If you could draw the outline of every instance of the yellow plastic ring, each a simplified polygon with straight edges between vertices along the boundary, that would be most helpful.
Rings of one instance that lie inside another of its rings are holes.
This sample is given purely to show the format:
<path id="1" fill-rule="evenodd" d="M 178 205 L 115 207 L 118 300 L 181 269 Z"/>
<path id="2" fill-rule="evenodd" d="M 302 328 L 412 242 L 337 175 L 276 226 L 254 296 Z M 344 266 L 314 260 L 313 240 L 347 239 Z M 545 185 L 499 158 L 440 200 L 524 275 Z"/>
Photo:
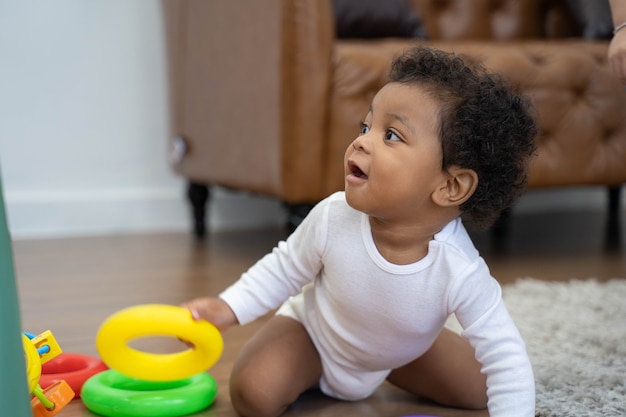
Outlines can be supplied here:
<path id="1" fill-rule="evenodd" d="M 188 310 L 177 306 L 153 304 L 148 304 L 123 309 L 112 315 L 102 323 L 96 338 L 96 346 L 103 361 L 111 368 L 130 377 L 147 381 L 170 381 L 188 378 L 206 370 L 215 364 L 221 355 L 223 348 L 223 340 L 219 331 L 215 326 L 205 320 L 194 320 Z M 128 346 L 128 342 L 138 337 L 171 336 L 191 343 L 194 347 L 180 352 L 163 354 L 147 353 Z"/>
<path id="2" fill-rule="evenodd" d="M 37 349 L 30 339 L 22 333 L 23 339 L 23 344 L 25 355 L 26 369 L 28 382 L 29 392 L 33 391 L 39 382 L 41 375 L 42 369 L 41 360 Z"/>

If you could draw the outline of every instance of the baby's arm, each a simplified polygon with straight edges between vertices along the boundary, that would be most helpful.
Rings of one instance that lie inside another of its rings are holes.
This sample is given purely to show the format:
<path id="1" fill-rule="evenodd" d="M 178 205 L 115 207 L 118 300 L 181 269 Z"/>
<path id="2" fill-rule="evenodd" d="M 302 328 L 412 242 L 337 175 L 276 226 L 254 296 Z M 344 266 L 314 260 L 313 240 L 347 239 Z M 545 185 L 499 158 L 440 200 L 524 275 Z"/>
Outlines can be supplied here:
<path id="1" fill-rule="evenodd" d="M 198 298 L 182 304 L 182 307 L 188 309 L 191 313 L 194 319 L 199 320 L 206 320 L 213 324 L 222 332 L 223 332 L 233 325 L 238 323 L 235 315 L 226 302 L 218 298 L 210 297 L 205 297 L 203 298 Z"/>
<path id="2" fill-rule="evenodd" d="M 476 358 L 482 365 L 481 372 L 487 375 L 487 384 L 488 406 L 490 416 L 517 417 L 534 417 L 535 407 L 535 388 L 533 371 L 522 338 L 501 301 L 495 308 L 493 312 L 487 313 L 490 317 L 485 316 L 464 331 L 463 336 L 467 338 L 475 349 Z"/>
<path id="3" fill-rule="evenodd" d="M 291 236 L 285 241 L 280 242 L 272 251 L 261 259 L 246 272 L 232 285 L 219 294 L 219 298 L 199 298 L 183 305 L 198 317 L 207 320 L 223 330 L 234 324 L 246 324 L 277 307 L 289 297 L 300 292 L 302 287 L 313 280 L 321 269 L 321 254 L 325 243 L 327 216 L 326 199 L 314 208 Z"/>
<path id="4" fill-rule="evenodd" d="M 497 417 L 534 417 L 535 405 L 535 388 L 533 371 L 522 339 L 502 300 L 500 286 L 492 277 L 487 279 L 478 272 L 477 276 L 468 276 L 454 292 L 457 317 L 464 329 L 462 336 L 468 340 L 475 350 L 476 359 L 482 364 L 481 372 L 487 376 L 487 385 L 488 405 L 490 416 Z"/>

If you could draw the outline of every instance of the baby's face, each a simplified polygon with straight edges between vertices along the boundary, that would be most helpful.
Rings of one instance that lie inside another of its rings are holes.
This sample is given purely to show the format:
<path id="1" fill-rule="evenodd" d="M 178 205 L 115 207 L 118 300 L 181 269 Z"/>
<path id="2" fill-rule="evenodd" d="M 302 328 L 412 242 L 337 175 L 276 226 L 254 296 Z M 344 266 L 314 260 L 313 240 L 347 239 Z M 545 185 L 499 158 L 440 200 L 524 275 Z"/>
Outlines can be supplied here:
<path id="1" fill-rule="evenodd" d="M 349 204 L 354 208 L 372 216 L 383 218 L 398 219 L 428 213 L 424 209 L 432 207 L 431 195 L 440 184 L 445 181 L 445 173 L 442 169 L 442 152 L 438 133 L 440 104 L 419 86 L 390 83 L 383 87 L 376 95 L 362 124 L 360 134 L 347 148 L 344 159 L 346 197 Z"/>

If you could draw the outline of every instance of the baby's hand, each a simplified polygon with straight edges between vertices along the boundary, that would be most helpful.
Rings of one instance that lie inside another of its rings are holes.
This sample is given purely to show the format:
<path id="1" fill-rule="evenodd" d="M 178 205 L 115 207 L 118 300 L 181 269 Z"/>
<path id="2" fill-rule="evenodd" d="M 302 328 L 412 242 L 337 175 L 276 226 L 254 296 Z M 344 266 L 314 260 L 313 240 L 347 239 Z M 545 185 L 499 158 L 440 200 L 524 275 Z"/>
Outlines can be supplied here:
<path id="1" fill-rule="evenodd" d="M 208 297 L 191 300 L 191 301 L 181 304 L 182 307 L 187 309 L 191 312 L 192 316 L 195 320 L 206 320 L 213 324 L 222 332 L 226 330 L 231 326 L 238 323 L 235 315 L 228 305 L 222 300 L 218 298 Z"/>

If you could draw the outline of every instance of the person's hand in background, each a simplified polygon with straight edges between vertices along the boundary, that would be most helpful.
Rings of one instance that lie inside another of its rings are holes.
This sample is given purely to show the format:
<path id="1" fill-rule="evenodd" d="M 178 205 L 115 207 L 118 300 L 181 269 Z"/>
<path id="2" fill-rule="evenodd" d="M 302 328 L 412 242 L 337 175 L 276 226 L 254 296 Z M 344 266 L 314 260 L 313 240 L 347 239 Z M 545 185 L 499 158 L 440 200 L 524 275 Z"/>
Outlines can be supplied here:
<path id="1" fill-rule="evenodd" d="M 610 43 L 608 51 L 608 58 L 610 66 L 613 72 L 625 87 L 626 85 L 626 0 L 610 0 L 611 11 L 614 24 L 614 35 Z"/>

